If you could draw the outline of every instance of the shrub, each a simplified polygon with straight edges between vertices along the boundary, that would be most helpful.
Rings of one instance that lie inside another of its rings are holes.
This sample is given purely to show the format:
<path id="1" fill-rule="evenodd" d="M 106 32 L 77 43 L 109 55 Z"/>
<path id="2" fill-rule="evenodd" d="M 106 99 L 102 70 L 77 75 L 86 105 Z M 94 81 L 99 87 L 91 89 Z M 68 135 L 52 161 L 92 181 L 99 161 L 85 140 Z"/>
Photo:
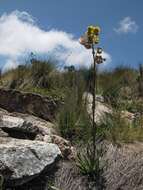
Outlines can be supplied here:
<path id="1" fill-rule="evenodd" d="M 36 87 L 45 87 L 45 88 L 49 86 L 50 84 L 48 80 L 50 78 L 48 78 L 50 73 L 54 70 L 55 65 L 54 62 L 48 61 L 42 61 L 36 60 L 32 62 L 31 67 L 31 74 L 33 81 L 34 84 L 32 84 Z"/>
<path id="2" fill-rule="evenodd" d="M 12 77 L 10 85 L 10 88 L 15 89 L 19 87 L 23 82 L 24 84 L 24 81 L 28 74 L 28 66 L 26 65 L 19 65 L 14 71 L 13 69 Z"/>
<path id="3" fill-rule="evenodd" d="M 128 100 L 133 99 L 136 97 L 137 93 L 137 80 L 136 82 L 137 76 L 137 71 L 133 69 L 126 67 L 121 66 L 117 68 L 116 69 L 109 72 L 101 72 L 103 73 L 99 74 L 98 81 L 99 88 L 102 89 L 102 93 L 105 98 L 108 104 L 109 103 L 114 107 L 119 108 L 117 107 L 121 107 L 122 103 L 122 100 Z"/>
<path id="4" fill-rule="evenodd" d="M 77 71 L 67 71 L 62 75 L 64 75 L 66 86 L 65 93 L 64 104 L 61 108 L 59 113 L 57 117 L 58 127 L 63 137 L 67 138 L 73 141 L 80 139 L 83 140 L 84 138 L 84 140 L 88 138 L 90 121 L 88 115 L 86 111 L 85 105 L 83 105 L 82 98 L 84 91 L 85 93 L 86 87 L 86 86 L 84 78 L 81 72 Z"/>
<path id="5" fill-rule="evenodd" d="M 58 124 L 58 128 L 60 131 L 62 136 L 74 142 L 77 141 L 82 140 L 82 141 L 87 139 L 89 138 L 90 122 L 88 115 L 84 106 L 85 105 L 79 105 L 81 104 L 80 101 L 82 100 L 78 100 L 77 96 L 72 92 L 71 92 L 66 93 L 68 94 L 66 98 L 65 97 L 64 105 L 61 109 L 57 117 Z"/>
<path id="6" fill-rule="evenodd" d="M 114 115 L 108 115 L 106 119 L 100 128 L 100 130 L 98 131 L 100 134 L 104 134 L 105 139 L 106 139 L 114 143 L 128 143 L 136 141 L 142 141 L 143 137 L 143 130 L 142 126 L 134 122 L 133 121 L 130 125 L 122 116 L 121 118 L 121 113 L 117 111 L 116 111 L 112 114 Z M 138 120 L 139 122 L 139 117 Z M 142 121 L 141 119 L 140 122 Z"/>

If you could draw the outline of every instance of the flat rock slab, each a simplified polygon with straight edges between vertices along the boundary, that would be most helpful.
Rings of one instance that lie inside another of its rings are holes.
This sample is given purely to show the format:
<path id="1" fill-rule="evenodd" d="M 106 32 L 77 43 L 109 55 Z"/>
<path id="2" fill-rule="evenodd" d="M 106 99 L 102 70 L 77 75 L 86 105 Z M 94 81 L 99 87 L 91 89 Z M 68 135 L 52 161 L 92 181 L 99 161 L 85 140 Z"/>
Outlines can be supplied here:
<path id="1" fill-rule="evenodd" d="M 61 153 L 61 152 L 57 145 L 51 143 L 47 143 L 38 141 L 22 140 L 10 138 L 4 138 L 0 137 L 0 173 L 4 176 L 6 181 L 10 183 L 13 183 L 14 186 L 23 184 L 37 176 L 43 171 L 46 169 L 51 168 L 51 165 L 53 165 L 58 157 L 60 157 Z"/>
<path id="2" fill-rule="evenodd" d="M 31 115 L 26 114 L 14 113 L 5 112 L 2 110 L 0 110 L 0 129 L 1 129 L 9 134 L 9 136 L 16 138 L 20 138 L 33 140 L 35 139 L 37 135 L 50 135 L 55 133 L 54 126 L 53 124 L 49 122 Z M 23 137 L 20 136 L 23 135 Z"/>

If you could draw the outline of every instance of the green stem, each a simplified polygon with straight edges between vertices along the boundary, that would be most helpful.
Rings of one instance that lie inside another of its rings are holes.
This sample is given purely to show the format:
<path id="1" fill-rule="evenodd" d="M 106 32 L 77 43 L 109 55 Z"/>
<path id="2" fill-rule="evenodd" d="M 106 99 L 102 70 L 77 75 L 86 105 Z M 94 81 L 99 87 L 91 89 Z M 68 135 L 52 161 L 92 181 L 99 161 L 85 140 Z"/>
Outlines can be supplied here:
<path id="1" fill-rule="evenodd" d="M 92 44 L 92 48 L 93 62 L 94 66 L 93 64 L 93 90 L 92 94 L 93 96 L 92 111 L 92 129 L 93 145 L 93 159 L 95 159 L 96 143 L 96 128 L 97 128 L 95 120 L 95 116 L 96 102 L 95 104 L 96 96 L 96 64 L 95 53 L 94 44 Z"/>

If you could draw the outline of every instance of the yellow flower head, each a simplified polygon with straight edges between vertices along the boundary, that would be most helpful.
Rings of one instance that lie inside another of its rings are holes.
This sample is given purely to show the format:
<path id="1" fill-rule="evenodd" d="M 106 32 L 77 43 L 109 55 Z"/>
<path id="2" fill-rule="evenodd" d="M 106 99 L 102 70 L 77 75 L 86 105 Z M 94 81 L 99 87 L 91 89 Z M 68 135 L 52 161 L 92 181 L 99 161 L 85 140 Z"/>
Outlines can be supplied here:
<path id="1" fill-rule="evenodd" d="M 92 26 L 92 25 L 88 27 L 87 30 L 83 36 L 81 36 L 79 40 L 80 44 L 84 45 L 87 49 L 90 49 L 92 46 L 92 44 L 98 44 L 99 42 L 99 34 L 101 30 L 100 27 L 96 26 Z"/>
<path id="2" fill-rule="evenodd" d="M 99 43 L 99 34 L 101 30 L 100 31 L 100 27 L 96 26 L 89 26 L 87 30 L 87 34 L 89 43 L 95 43 L 95 44 Z"/>
<path id="3" fill-rule="evenodd" d="M 88 35 L 100 35 L 98 34 L 102 31 L 101 30 L 99 26 L 89 26 L 87 30 Z"/>
<path id="4" fill-rule="evenodd" d="M 93 42 L 94 44 L 98 44 L 99 42 L 99 36 L 94 36 L 93 38 Z"/>

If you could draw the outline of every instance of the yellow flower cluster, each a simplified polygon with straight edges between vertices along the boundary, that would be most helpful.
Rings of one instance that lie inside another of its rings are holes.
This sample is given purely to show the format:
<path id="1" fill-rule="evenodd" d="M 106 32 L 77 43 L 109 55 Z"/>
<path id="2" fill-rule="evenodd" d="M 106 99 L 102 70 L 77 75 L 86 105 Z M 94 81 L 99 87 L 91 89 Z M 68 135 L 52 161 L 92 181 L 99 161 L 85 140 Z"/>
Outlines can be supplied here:
<path id="1" fill-rule="evenodd" d="M 99 42 L 99 34 L 101 30 L 100 27 L 96 26 L 89 26 L 87 30 L 88 42 L 92 44 L 98 44 Z"/>
<path id="2" fill-rule="evenodd" d="M 89 26 L 87 29 L 87 30 L 83 36 L 81 36 L 79 40 L 80 44 L 84 45 L 84 47 L 86 47 L 88 49 L 92 48 L 92 44 L 98 44 L 99 42 L 99 34 L 101 30 L 100 31 L 100 27 L 96 26 Z"/>

